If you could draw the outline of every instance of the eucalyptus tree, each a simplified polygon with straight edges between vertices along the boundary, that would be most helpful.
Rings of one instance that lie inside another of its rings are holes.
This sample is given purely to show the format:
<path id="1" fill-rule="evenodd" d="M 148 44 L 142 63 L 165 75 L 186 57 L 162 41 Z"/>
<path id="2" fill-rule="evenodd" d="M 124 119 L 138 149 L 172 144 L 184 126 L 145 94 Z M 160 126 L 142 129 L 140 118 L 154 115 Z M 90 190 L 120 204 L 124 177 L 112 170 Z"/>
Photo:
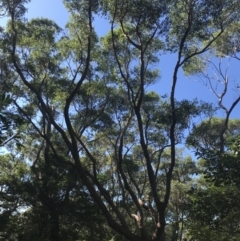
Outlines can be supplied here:
<path id="1" fill-rule="evenodd" d="M 25 130 L 21 132 L 21 146 L 15 146 L 9 142 L 6 147 L 10 154 L 1 155 L 0 164 L 1 171 L 0 174 L 0 219 L 1 223 L 0 236 L 0 240 L 47 240 L 51 241 L 62 240 L 104 240 L 109 236 L 109 232 L 103 232 L 108 229 L 99 210 L 94 203 L 89 194 L 82 184 L 75 169 L 71 166 L 57 160 L 45 140 L 37 139 L 38 135 L 34 129 L 29 126 L 25 126 Z M 52 143 L 63 159 L 69 160 L 68 151 L 62 140 L 58 137 L 57 133 L 51 132 Z M 91 230 L 91 225 L 95 225 L 95 229 Z M 28 163 L 32 163 L 31 168 Z"/>
<path id="2" fill-rule="evenodd" d="M 208 141 L 205 135 L 204 139 L 198 134 L 201 143 L 203 139 L 206 144 L 211 144 L 211 148 L 207 149 L 203 149 L 199 148 L 198 154 L 202 157 L 198 162 L 199 170 L 199 175 L 198 180 L 189 193 L 188 198 L 188 209 L 186 226 L 187 228 L 187 235 L 190 240 L 198 240 L 196 241 L 206 240 L 210 235 L 212 240 L 239 240 L 239 225 L 240 221 L 239 216 L 239 205 L 240 187 L 239 174 L 240 170 L 239 163 L 239 134 L 236 133 L 240 130 L 235 125 L 235 131 L 231 134 L 233 123 L 236 124 L 236 120 L 232 122 L 229 120 L 229 132 L 227 131 L 224 137 L 225 142 L 224 146 L 225 150 L 224 152 L 219 151 L 219 143 L 220 138 L 216 138 L 215 144 L 211 135 L 218 129 L 219 131 L 219 123 L 223 124 L 225 122 L 219 119 L 212 122 L 212 126 L 213 132 L 210 132 Z M 200 125 L 198 131 L 203 127 Z M 206 125 L 207 121 L 202 124 Z M 222 236 L 218 236 L 220 232 Z M 227 135 L 231 132 L 230 136 Z"/>
<path id="3" fill-rule="evenodd" d="M 11 73 L 8 69 L 3 55 L 0 58 L 1 63 L 0 70 L 0 97 L 1 95 L 0 104 L 0 147 L 2 147 L 12 140 L 17 140 L 18 135 L 17 128 L 21 126 L 23 123 L 21 116 L 16 113 L 14 113 L 14 109 L 12 105 L 11 106 L 12 102 L 10 91 L 9 84 L 7 80 L 11 74 Z"/>
<path id="4" fill-rule="evenodd" d="M 210 118 L 203 121 L 194 127 L 187 139 L 187 143 L 195 152 L 199 158 L 199 164 L 201 171 L 201 176 L 196 186 L 192 189 L 192 193 L 189 197 L 189 219 L 188 230 L 190 239 L 199 240 L 206 240 L 210 235 L 212 240 L 235 240 L 239 239 L 239 175 L 240 171 L 239 166 L 239 119 L 231 119 L 232 114 L 237 108 L 240 102 L 239 87 L 239 79 L 232 78 L 231 68 L 235 70 L 235 66 L 239 65 L 239 39 L 238 22 L 230 24 L 228 30 L 223 33 L 212 46 L 211 54 L 202 58 L 198 58 L 196 62 L 201 65 L 195 65 L 195 68 L 189 68 L 189 73 L 194 70 L 213 93 L 217 100 L 219 110 L 223 113 L 224 118 Z M 233 89 L 235 92 L 230 92 L 234 99 L 230 104 L 226 101 L 229 94 L 229 89 Z M 216 58 L 211 59 L 212 55 Z M 218 234 L 221 233 L 221 238 Z"/>
<path id="5" fill-rule="evenodd" d="M 166 213 L 166 219 L 167 225 L 165 230 L 166 234 L 166 241 L 180 241 L 187 237 L 189 230 L 189 197 L 189 193 L 196 184 L 197 182 L 196 175 L 199 171 L 197 167 L 195 162 L 190 156 L 184 157 L 184 149 L 176 149 L 176 163 L 173 174 L 172 181 L 171 194 L 169 202 Z M 170 149 L 168 148 L 163 152 L 161 160 L 161 167 L 162 173 L 160 173 L 160 181 L 157 187 L 161 190 L 164 189 L 165 181 L 165 174 L 167 171 L 170 164 Z"/>
<path id="6" fill-rule="evenodd" d="M 184 130 L 190 125 L 189 119 L 203 113 L 208 113 L 213 110 L 209 104 L 187 101 L 176 101 L 175 94 L 179 71 L 183 67 L 187 68 L 196 57 L 208 51 L 210 47 L 232 23 L 239 20 L 239 1 L 178 1 L 118 0 L 114 1 L 66 0 L 64 2 L 70 13 L 70 19 L 64 32 L 53 21 L 46 19 L 34 19 L 27 21 L 24 17 L 26 0 L 3 0 L 0 5 L 10 19 L 1 39 L 7 66 L 12 75 L 6 79 L 11 87 L 11 96 L 14 105 L 27 123 L 35 129 L 37 145 L 43 141 L 45 148 L 50 150 L 54 157 L 49 161 L 68 165 L 78 172 L 79 178 L 112 229 L 127 240 L 135 241 L 152 240 L 156 241 L 164 240 L 164 230 L 166 225 L 165 214 L 171 191 L 171 182 L 176 159 L 176 145 L 184 140 Z M 165 50 L 176 54 L 176 61 L 173 65 L 172 84 L 168 100 L 151 93 L 147 93 L 146 88 L 159 78 L 159 68 L 156 67 L 161 55 Z M 94 17 L 98 14 L 104 16 L 109 20 L 110 32 L 99 42 L 93 26 Z M 164 185 L 160 191 L 158 187 L 163 175 L 160 166 L 163 151 L 166 147 L 170 148 L 169 165 L 165 168 Z M 66 159 L 54 144 L 53 133 L 58 133 L 70 158 Z M 34 168 L 34 161 L 29 164 Z M 52 164 L 45 163 L 49 168 Z"/>

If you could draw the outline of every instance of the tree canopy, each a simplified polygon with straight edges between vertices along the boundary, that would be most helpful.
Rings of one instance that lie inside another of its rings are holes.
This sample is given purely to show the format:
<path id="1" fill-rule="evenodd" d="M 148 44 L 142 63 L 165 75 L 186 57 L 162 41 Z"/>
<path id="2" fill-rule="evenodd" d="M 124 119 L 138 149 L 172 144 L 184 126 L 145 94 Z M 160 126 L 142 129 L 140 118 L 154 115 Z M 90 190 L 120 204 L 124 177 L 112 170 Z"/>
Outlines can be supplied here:
<path id="1" fill-rule="evenodd" d="M 229 57 L 239 64 L 238 28 L 240 19 L 240 2 L 220 0 L 165 0 L 161 1 L 153 0 L 63 0 L 71 16 L 63 29 L 52 20 L 44 18 L 26 19 L 27 4 L 30 0 L 0 0 L 1 16 L 8 17 L 8 24 L 0 28 L 0 99 L 0 145 L 4 151 L 0 156 L 0 240 L 79 241 L 121 240 L 138 241 L 180 241 L 225 240 L 239 240 L 239 196 L 239 151 L 240 120 L 231 118 L 232 111 L 239 105 L 240 97 L 236 83 L 233 101 L 228 106 L 224 100 L 233 87 L 227 67 L 217 63 Z M 182 72 L 189 76 L 203 80 L 218 100 L 213 104 L 202 98 L 189 99 L 187 93 L 190 89 L 186 85 L 186 97 L 178 100 L 176 93 Z M 159 63 L 165 54 L 174 54 L 176 61 L 172 65 L 172 78 L 167 80 L 171 85 L 170 91 L 166 94 L 160 89 L 149 91 L 151 86 L 155 87 L 165 69 L 160 69 Z M 94 26 L 95 18 L 103 18 L 108 22 L 109 30 L 105 37 L 99 37 Z M 215 67 L 214 77 L 210 76 L 209 67 Z M 219 117 L 220 111 L 224 116 Z"/>

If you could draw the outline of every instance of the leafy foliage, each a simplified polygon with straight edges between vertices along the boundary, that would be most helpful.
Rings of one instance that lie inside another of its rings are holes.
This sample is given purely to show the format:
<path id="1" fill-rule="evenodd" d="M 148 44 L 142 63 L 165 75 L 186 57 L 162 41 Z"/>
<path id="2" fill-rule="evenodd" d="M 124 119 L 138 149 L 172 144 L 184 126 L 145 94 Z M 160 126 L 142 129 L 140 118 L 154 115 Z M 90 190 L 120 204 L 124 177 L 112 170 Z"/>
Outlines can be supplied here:
<path id="1" fill-rule="evenodd" d="M 224 120 L 211 117 L 217 112 L 212 104 L 200 100 L 176 99 L 175 93 L 180 71 L 190 74 L 198 73 L 206 67 L 203 57 L 210 52 L 218 51 L 216 43 L 232 36 L 228 34 L 239 21 L 239 1 L 200 1 L 98 0 L 67 0 L 63 1 L 70 14 L 66 27 L 62 29 L 52 20 L 41 18 L 25 20 L 27 1 L 21 0 L 1 1 L 1 10 L 9 19 L 7 26 L 0 29 L 1 66 L 0 143 L 7 150 L 0 157 L 0 220 L 1 224 L 0 238 L 4 240 L 47 240 L 51 241 L 84 240 L 179 241 L 185 238 L 198 241 L 196 224 L 202 224 L 205 239 L 212 232 L 213 238 L 222 227 L 232 226 L 237 238 L 237 227 L 230 220 L 238 220 L 233 211 L 237 206 L 238 185 L 239 133 L 239 120 L 229 120 L 230 115 L 240 98 L 233 103 Z M 148 91 L 148 87 L 156 83 L 162 74 L 157 65 L 165 52 L 176 54 L 176 61 L 173 65 L 172 86 L 169 95 Z M 109 34 L 99 39 L 94 28 L 94 18 L 105 17 L 109 22 Z M 190 157 L 185 157 L 177 147 L 187 142 L 203 160 L 200 168 Z M 199 117 L 208 119 L 198 125 L 194 124 Z M 225 192 L 223 201 L 217 200 Z M 237 199 L 227 198 L 230 194 Z M 229 205 L 224 207 L 226 201 Z"/>

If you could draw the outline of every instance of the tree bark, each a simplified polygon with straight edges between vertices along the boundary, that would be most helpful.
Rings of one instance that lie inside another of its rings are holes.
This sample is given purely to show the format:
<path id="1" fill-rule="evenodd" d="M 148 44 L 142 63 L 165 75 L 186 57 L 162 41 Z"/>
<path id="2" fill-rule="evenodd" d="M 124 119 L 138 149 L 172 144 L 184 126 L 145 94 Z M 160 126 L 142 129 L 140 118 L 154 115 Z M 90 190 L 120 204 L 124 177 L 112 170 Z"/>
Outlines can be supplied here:
<path id="1" fill-rule="evenodd" d="M 50 241 L 61 241 L 59 229 L 59 216 L 57 212 L 55 211 L 57 210 L 51 210 L 50 225 Z"/>

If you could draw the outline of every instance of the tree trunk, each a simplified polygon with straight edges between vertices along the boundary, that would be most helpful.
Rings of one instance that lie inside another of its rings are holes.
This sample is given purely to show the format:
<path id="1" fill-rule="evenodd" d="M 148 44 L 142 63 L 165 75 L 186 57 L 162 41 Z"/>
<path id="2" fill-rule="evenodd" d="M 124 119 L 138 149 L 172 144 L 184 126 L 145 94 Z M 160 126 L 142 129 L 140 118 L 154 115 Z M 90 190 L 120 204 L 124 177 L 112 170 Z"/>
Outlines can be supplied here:
<path id="1" fill-rule="evenodd" d="M 53 210 L 50 215 L 51 215 L 50 220 L 50 241 L 61 241 L 59 231 L 59 216 L 55 210 Z"/>

